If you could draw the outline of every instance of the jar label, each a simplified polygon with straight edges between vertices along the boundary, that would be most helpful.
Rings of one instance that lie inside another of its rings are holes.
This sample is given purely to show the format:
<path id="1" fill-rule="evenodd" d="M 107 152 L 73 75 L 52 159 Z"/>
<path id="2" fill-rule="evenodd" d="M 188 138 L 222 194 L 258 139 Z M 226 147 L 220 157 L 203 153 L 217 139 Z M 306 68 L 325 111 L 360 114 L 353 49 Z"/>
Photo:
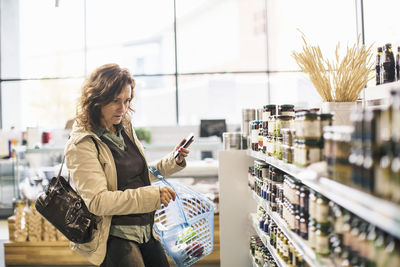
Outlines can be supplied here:
<path id="1" fill-rule="evenodd" d="M 264 111 L 262 114 L 262 120 L 264 121 L 268 121 L 268 119 L 271 115 L 271 112 L 269 111 Z"/>
<path id="2" fill-rule="evenodd" d="M 280 129 L 288 129 L 286 128 L 290 129 L 292 125 L 292 120 L 288 120 L 284 121 L 286 120 L 281 120 L 280 127 Z"/>
<path id="3" fill-rule="evenodd" d="M 324 204 L 320 205 L 317 204 L 316 211 L 316 220 L 319 222 L 326 222 L 328 218 L 329 212 L 329 208 L 328 204 Z"/>
<path id="4" fill-rule="evenodd" d="M 322 151 L 318 148 L 311 148 L 309 149 L 305 148 L 301 148 L 296 146 L 295 149 L 294 155 L 294 159 L 295 163 L 300 165 L 302 166 L 306 166 L 312 163 L 320 161 L 320 151 Z"/>
<path id="5" fill-rule="evenodd" d="M 320 121 L 318 120 L 315 120 L 311 121 L 297 121 L 296 125 L 295 123 L 296 131 L 296 135 L 297 137 L 310 138 L 314 138 L 319 139 L 321 136 L 320 125 Z"/>
<path id="6" fill-rule="evenodd" d="M 309 231 L 309 243 L 310 247 L 314 249 L 316 246 L 316 242 L 315 227 L 314 229 Z"/>
<path id="7" fill-rule="evenodd" d="M 268 120 L 268 131 L 269 135 L 273 135 L 275 130 L 275 121 L 271 120 Z"/>
<path id="8" fill-rule="evenodd" d="M 252 133 L 252 138 L 251 136 L 252 143 L 258 143 L 259 130 L 258 129 L 254 129 L 250 132 Z"/>
<path id="9" fill-rule="evenodd" d="M 328 254 L 329 252 L 329 239 L 327 234 L 326 236 L 319 234 L 317 234 L 316 237 L 316 252 L 322 254 Z"/>
<path id="10" fill-rule="evenodd" d="M 281 115 L 288 116 L 295 116 L 295 112 L 293 111 L 283 111 L 282 110 Z"/>

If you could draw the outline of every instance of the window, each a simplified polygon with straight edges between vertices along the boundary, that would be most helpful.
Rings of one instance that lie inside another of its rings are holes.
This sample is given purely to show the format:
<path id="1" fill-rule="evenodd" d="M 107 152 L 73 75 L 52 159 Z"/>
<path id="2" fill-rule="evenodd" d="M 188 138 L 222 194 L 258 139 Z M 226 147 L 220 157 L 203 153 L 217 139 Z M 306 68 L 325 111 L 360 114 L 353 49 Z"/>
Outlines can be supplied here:
<path id="1" fill-rule="evenodd" d="M 177 38 L 178 60 L 178 73 L 212 72 L 241 71 L 266 71 L 266 46 L 265 23 L 265 0 L 233 0 L 215 1 L 177 0 Z"/>
<path id="2" fill-rule="evenodd" d="M 3 129 L 9 129 L 12 127 L 19 129 L 23 129 L 27 127 L 39 127 L 45 129 L 59 128 L 63 129 L 67 121 L 74 117 L 77 100 L 79 96 L 80 90 L 83 80 L 81 79 L 62 79 L 58 80 L 39 80 L 21 81 L 3 82 L 1 91 L 2 97 L 2 115 Z"/>
<path id="3" fill-rule="evenodd" d="M 6 129 L 13 126 L 23 129 L 29 126 L 39 126 L 48 128 L 63 127 L 66 120 L 75 114 L 75 100 L 85 76 L 102 64 L 114 62 L 130 69 L 137 82 L 133 121 L 139 126 L 199 124 L 201 119 L 225 119 L 230 124 L 241 124 L 241 108 L 259 108 L 268 103 L 293 103 L 303 107 L 316 107 L 321 100 L 306 75 L 302 74 L 291 54 L 293 50 L 300 50 L 302 45 L 301 34 L 298 30 L 304 33 L 308 42 L 319 46 L 327 57 L 334 54 L 335 46 L 339 41 L 343 48 L 357 40 L 357 26 L 356 13 L 360 8 L 355 1 L 339 0 L 320 1 L 316 0 L 299 1 L 291 0 L 151 0 L 147 1 L 101 0 L 70 0 L 66 1 L 42 0 L 0 0 L 1 32 L 1 70 L 0 74 L 2 127 Z M 380 1 L 364 0 L 365 40 L 367 45 L 372 44 L 376 47 L 391 42 L 395 53 L 400 45 L 399 32 L 396 22 L 396 12 L 400 7 L 397 0 L 386 0 Z"/>

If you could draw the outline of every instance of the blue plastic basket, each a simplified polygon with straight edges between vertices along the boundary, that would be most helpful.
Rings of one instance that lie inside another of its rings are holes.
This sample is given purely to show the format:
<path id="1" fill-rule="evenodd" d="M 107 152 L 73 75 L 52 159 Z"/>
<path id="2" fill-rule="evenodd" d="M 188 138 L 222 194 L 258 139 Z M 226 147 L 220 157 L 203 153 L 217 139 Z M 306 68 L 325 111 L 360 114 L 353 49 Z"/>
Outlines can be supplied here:
<path id="1" fill-rule="evenodd" d="M 208 255 L 213 251 L 214 216 L 215 206 L 211 201 L 184 184 L 172 181 L 168 182 L 160 175 L 154 174 L 161 180 L 153 183 L 153 185 L 168 186 L 172 188 L 176 193 L 177 197 L 175 201 L 171 201 L 167 207 L 162 205 L 161 209 L 157 210 L 155 214 L 155 218 L 154 229 L 156 233 L 160 238 L 162 244 L 168 256 L 174 261 L 177 266 L 190 266 L 202 258 Z"/>

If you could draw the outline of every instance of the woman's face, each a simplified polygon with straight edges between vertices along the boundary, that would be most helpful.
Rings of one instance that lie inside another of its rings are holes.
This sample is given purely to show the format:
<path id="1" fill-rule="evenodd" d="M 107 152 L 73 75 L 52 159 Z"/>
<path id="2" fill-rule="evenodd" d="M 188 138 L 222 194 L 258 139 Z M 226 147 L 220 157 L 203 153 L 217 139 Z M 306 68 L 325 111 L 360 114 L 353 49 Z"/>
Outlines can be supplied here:
<path id="1" fill-rule="evenodd" d="M 118 125 L 126 114 L 129 105 L 132 98 L 132 91 L 130 85 L 126 85 L 122 90 L 120 94 L 114 98 L 111 102 L 106 105 L 101 107 L 101 123 L 104 128 L 110 131 L 115 132 L 113 125 Z"/>

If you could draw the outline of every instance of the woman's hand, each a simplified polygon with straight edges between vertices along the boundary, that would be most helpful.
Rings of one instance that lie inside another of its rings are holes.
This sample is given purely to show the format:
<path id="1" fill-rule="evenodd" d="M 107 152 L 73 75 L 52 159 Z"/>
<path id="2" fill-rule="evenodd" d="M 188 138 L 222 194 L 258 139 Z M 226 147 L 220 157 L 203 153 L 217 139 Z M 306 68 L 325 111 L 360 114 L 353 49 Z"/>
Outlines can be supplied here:
<path id="1" fill-rule="evenodd" d="M 166 207 L 167 207 L 172 198 L 173 202 L 174 201 L 176 197 L 176 195 L 175 191 L 170 188 L 171 187 L 165 186 L 164 187 L 160 187 L 159 192 L 160 190 L 160 200 L 161 204 L 162 204 Z"/>
<path id="2" fill-rule="evenodd" d="M 174 152 L 177 151 L 178 151 L 178 157 L 176 157 L 176 162 L 178 165 L 182 163 L 184 160 L 184 158 L 188 156 L 189 152 L 190 152 L 188 148 L 190 145 L 194 140 L 194 139 L 191 140 L 186 147 L 187 148 L 180 147 L 186 142 L 186 138 L 183 138 L 180 143 L 175 147 Z"/>

